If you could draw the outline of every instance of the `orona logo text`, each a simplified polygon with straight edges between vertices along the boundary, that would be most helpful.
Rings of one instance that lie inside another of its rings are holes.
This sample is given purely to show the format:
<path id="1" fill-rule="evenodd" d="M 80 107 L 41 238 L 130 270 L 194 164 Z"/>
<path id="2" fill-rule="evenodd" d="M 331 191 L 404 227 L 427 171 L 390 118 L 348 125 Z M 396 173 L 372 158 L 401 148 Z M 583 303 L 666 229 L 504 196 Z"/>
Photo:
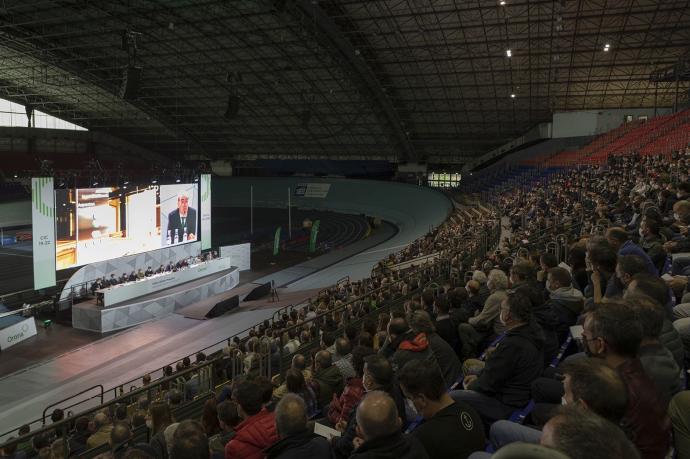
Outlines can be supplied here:
<path id="1" fill-rule="evenodd" d="M 23 339 L 25 335 L 25 332 L 28 332 L 28 325 L 24 324 L 22 327 L 22 329 L 19 333 L 7 337 L 7 342 L 10 343 L 15 341 L 19 341 Z"/>

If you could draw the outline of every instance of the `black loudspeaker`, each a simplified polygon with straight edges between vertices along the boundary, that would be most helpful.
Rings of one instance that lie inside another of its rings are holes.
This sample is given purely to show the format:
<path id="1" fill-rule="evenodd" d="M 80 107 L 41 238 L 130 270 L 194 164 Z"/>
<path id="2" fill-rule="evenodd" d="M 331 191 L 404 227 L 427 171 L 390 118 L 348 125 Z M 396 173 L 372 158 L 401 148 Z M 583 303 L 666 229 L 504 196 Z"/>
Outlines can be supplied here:
<path id="1" fill-rule="evenodd" d="M 226 110 L 224 114 L 224 118 L 228 119 L 232 119 L 238 116 L 239 110 L 240 100 L 239 96 L 235 95 L 228 96 L 228 101 Z"/>
<path id="2" fill-rule="evenodd" d="M 120 97 L 127 100 L 135 99 L 138 95 L 143 70 L 142 67 L 128 66 L 123 73 L 123 78 L 120 90 Z"/>
<path id="3" fill-rule="evenodd" d="M 213 318 L 221 316 L 234 309 L 239 306 L 239 296 L 235 295 L 235 296 L 229 298 L 218 303 L 210 310 L 206 313 L 205 318 Z"/>
<path id="4" fill-rule="evenodd" d="M 244 301 L 251 301 L 259 299 L 270 294 L 271 290 L 271 282 L 268 282 L 257 287 L 252 290 L 244 299 Z"/>

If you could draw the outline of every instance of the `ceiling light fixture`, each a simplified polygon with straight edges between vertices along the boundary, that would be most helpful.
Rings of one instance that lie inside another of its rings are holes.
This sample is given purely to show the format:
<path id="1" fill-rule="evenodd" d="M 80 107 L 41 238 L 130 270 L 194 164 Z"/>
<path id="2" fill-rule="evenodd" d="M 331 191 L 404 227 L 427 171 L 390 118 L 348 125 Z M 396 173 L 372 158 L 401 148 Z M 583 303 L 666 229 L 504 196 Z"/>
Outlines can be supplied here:
<path id="1" fill-rule="evenodd" d="M 506 1 L 504 0 L 500 0 L 499 3 L 500 6 L 504 6 L 506 5 Z"/>
<path id="2" fill-rule="evenodd" d="M 510 97 L 514 99 L 515 97 L 516 99 L 516 95 L 515 93 L 511 93 Z"/>
<path id="3" fill-rule="evenodd" d="M 606 43 L 603 48 L 604 52 L 608 52 L 610 49 L 610 44 L 608 43 Z"/>
<path id="4" fill-rule="evenodd" d="M 506 52 L 506 56 L 509 58 L 513 57 L 512 56 L 512 51 L 511 49 L 507 49 Z"/>

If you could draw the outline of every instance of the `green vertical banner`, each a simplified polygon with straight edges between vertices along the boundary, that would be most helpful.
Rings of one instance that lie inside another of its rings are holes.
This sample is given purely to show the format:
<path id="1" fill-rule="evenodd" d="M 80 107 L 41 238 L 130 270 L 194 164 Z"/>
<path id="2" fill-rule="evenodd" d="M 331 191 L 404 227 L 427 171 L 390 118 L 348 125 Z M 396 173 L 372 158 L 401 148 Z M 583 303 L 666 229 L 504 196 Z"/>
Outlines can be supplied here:
<path id="1" fill-rule="evenodd" d="M 54 189 L 52 177 L 35 177 L 31 179 L 32 185 L 32 228 L 34 289 L 38 290 L 56 285 L 56 252 L 54 206 Z"/>
<path id="2" fill-rule="evenodd" d="M 281 228 L 280 226 L 276 228 L 274 239 L 273 256 L 277 256 L 279 252 L 280 242 Z"/>
<path id="3" fill-rule="evenodd" d="M 316 220 L 313 224 L 311 230 L 311 234 L 309 247 L 309 251 L 313 253 L 316 249 L 316 243 L 318 231 L 320 223 L 320 220 Z"/>

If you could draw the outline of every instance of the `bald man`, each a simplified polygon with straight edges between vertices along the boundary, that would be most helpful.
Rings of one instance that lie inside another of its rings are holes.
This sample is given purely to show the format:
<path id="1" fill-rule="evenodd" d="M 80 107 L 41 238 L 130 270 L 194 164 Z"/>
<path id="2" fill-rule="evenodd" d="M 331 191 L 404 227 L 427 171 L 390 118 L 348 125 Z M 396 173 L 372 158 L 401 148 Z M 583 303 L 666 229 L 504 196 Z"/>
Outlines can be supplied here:
<path id="1" fill-rule="evenodd" d="M 357 408 L 356 414 L 358 439 L 356 443 L 360 445 L 350 457 L 350 459 L 428 459 L 429 457 L 421 443 L 416 438 L 400 433 L 401 422 L 395 402 L 387 393 L 380 391 L 372 391 L 367 394 Z"/>
<path id="2" fill-rule="evenodd" d="M 540 443 L 545 446 L 555 449 L 567 454 L 572 459 L 636 459 L 640 457 L 636 448 L 617 425 L 591 412 L 578 407 L 564 407 L 560 413 L 549 420 L 544 427 Z"/>
<path id="3" fill-rule="evenodd" d="M 303 399 L 296 394 L 290 393 L 284 395 L 275 408 L 275 421 L 280 440 L 265 450 L 267 459 L 296 459 L 300 458 L 321 459 L 331 459 L 332 455 L 330 443 L 324 438 L 315 434 L 307 428 L 307 408 Z"/>
<path id="4" fill-rule="evenodd" d="M 110 438 L 110 433 L 113 427 L 106 413 L 100 412 L 94 416 L 94 426 L 96 431 L 87 439 L 87 448 L 91 449 L 109 442 Z"/>

